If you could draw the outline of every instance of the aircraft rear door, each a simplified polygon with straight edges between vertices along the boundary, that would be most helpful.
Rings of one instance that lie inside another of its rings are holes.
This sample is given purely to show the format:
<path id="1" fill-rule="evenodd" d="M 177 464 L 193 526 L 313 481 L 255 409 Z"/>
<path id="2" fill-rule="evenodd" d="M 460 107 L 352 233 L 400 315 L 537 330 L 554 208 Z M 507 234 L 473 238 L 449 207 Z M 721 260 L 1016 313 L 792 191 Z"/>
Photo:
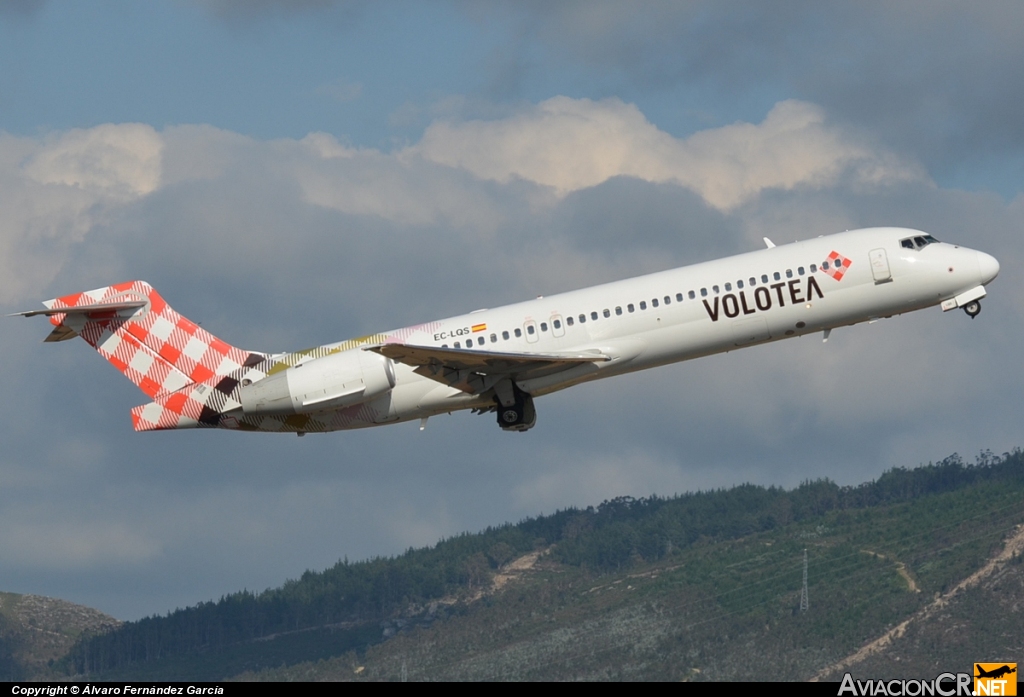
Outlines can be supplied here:
<path id="1" fill-rule="evenodd" d="M 875 284 L 880 284 L 892 281 L 891 271 L 889 266 L 885 249 L 879 248 L 880 249 L 871 250 L 869 254 L 869 260 Z"/>
<path id="2" fill-rule="evenodd" d="M 550 317 L 552 335 L 557 338 L 565 335 L 565 329 L 561 315 L 554 313 Z"/>

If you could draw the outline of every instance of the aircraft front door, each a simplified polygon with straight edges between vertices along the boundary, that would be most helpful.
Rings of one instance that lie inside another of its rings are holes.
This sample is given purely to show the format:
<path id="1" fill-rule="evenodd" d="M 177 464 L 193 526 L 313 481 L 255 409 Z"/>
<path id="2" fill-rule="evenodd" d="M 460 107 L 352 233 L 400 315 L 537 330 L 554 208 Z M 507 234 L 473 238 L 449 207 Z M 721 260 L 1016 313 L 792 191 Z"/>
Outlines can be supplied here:
<path id="1" fill-rule="evenodd" d="M 892 281 L 891 271 L 889 266 L 885 249 L 880 248 L 870 251 L 869 256 L 869 260 L 875 284 L 880 284 Z"/>

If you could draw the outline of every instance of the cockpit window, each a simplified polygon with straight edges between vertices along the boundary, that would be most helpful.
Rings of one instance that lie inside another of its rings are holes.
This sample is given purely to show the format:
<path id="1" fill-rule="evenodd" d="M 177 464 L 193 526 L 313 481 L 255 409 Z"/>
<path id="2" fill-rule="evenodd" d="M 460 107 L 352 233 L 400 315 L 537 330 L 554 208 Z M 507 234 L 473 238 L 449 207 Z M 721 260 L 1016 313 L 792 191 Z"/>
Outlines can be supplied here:
<path id="1" fill-rule="evenodd" d="M 937 239 L 930 235 L 922 235 L 904 239 L 900 241 L 900 247 L 913 250 L 918 250 L 922 249 L 930 244 L 939 242 Z"/>

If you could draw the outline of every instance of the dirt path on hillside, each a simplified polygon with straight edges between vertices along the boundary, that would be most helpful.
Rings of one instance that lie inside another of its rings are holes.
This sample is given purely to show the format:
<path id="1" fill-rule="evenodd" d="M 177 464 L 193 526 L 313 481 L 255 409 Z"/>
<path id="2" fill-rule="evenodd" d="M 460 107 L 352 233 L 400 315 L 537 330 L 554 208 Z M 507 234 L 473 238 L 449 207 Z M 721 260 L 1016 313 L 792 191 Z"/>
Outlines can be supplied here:
<path id="1" fill-rule="evenodd" d="M 908 590 L 915 593 L 919 593 L 920 589 L 906 567 L 905 563 L 896 559 L 889 557 L 884 554 L 865 549 L 862 549 L 861 552 L 881 559 L 894 562 L 897 573 L 907 584 Z"/>
<path id="2" fill-rule="evenodd" d="M 817 682 L 834 672 L 843 671 L 863 660 L 886 649 L 897 639 L 901 637 L 912 622 L 926 619 L 943 608 L 957 595 L 968 588 L 972 588 L 991 575 L 1016 554 L 1024 553 L 1024 525 L 1017 525 L 1001 551 L 993 557 L 980 569 L 963 580 L 948 592 L 938 596 L 930 603 L 906 620 L 902 622 L 878 638 L 870 642 L 851 655 L 819 671 L 810 681 Z"/>
<path id="3" fill-rule="evenodd" d="M 492 585 L 492 592 L 496 592 L 506 585 L 510 581 L 515 580 L 525 572 L 533 570 L 541 556 L 547 553 L 550 550 L 543 550 L 529 553 L 518 558 L 510 562 L 502 567 L 499 572 L 494 575 Z"/>

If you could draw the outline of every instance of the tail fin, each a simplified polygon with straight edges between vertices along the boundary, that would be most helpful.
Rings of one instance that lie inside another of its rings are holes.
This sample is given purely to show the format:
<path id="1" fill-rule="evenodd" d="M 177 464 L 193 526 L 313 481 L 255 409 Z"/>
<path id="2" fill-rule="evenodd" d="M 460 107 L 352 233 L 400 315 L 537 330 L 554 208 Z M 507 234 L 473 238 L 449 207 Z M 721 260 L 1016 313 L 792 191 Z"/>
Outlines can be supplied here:
<path id="1" fill-rule="evenodd" d="M 79 335 L 153 400 L 163 397 L 188 385 L 201 382 L 239 370 L 249 359 L 263 356 L 238 349 L 224 342 L 173 310 L 149 284 L 142 281 L 134 281 L 58 298 L 43 303 L 49 309 L 20 314 L 47 314 L 56 328 L 45 341 L 63 341 Z"/>

